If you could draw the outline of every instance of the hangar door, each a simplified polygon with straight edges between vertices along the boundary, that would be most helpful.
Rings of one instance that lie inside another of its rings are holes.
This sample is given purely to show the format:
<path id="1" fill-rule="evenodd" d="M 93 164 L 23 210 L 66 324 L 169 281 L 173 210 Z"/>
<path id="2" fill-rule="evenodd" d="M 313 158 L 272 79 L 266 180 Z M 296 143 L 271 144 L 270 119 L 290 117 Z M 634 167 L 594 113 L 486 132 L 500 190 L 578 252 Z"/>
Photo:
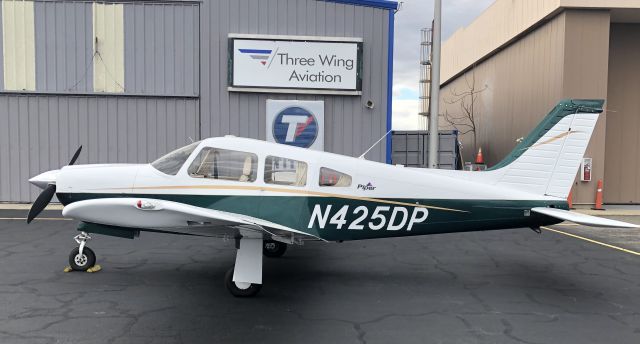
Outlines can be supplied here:
<path id="1" fill-rule="evenodd" d="M 611 111 L 606 114 L 605 176 L 604 185 L 604 199 L 605 203 L 640 204 L 640 134 L 640 97 L 640 46 L 636 43 L 640 41 L 640 25 L 634 24 L 613 24 L 611 28 L 610 41 L 609 75 L 607 109 Z"/>
<path id="2" fill-rule="evenodd" d="M 84 146 L 77 164 L 96 163 L 134 163 L 149 162 L 166 153 L 199 138 L 199 2 L 65 1 L 5 1 L 0 9 L 1 22 L 8 25 L 0 25 L 0 43 L 4 49 L 0 53 L 0 202 L 31 202 L 41 191 L 26 181 L 40 172 L 59 168 L 67 163 L 78 146 Z"/>

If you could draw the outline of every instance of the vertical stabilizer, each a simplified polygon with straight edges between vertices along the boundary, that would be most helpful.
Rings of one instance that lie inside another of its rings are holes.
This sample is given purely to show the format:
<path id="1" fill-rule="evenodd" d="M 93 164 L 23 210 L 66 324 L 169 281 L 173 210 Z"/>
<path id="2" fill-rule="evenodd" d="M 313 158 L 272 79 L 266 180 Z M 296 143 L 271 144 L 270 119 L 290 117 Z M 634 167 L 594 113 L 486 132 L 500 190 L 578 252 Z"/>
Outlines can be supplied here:
<path id="1" fill-rule="evenodd" d="M 502 161 L 487 172 L 493 175 L 494 184 L 537 194 L 564 198 L 568 195 L 596 124 L 599 115 L 602 111 L 604 100 L 562 100 L 526 138 Z"/>

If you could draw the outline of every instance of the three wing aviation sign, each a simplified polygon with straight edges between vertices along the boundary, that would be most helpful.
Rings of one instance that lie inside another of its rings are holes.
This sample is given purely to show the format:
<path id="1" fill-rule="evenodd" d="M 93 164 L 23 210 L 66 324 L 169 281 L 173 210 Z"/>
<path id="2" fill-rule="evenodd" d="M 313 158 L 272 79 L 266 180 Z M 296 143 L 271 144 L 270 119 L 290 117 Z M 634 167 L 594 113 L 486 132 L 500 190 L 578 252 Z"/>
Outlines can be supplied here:
<path id="1" fill-rule="evenodd" d="M 306 90 L 310 90 L 350 94 L 359 94 L 361 90 L 361 68 L 362 40 L 357 38 L 346 39 L 341 37 L 338 41 L 332 41 L 327 38 L 317 38 L 301 40 L 301 37 L 291 36 L 275 39 L 269 36 L 236 37 L 230 34 L 230 73 L 229 91 L 274 92 L 280 90 L 302 93 Z"/>

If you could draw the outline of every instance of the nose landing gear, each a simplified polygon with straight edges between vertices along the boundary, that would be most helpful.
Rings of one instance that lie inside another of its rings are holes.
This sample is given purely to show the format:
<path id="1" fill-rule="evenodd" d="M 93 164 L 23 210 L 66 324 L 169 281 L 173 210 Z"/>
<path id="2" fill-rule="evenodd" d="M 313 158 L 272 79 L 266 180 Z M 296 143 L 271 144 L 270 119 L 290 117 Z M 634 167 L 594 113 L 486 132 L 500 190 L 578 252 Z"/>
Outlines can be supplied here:
<path id="1" fill-rule="evenodd" d="M 75 248 L 70 252 L 69 259 L 69 264 L 72 270 L 79 271 L 87 271 L 95 265 L 96 261 L 96 257 L 94 252 L 90 248 L 86 246 L 86 242 L 92 238 L 85 232 L 81 232 L 81 233 L 74 237 L 74 239 L 80 246 Z"/>

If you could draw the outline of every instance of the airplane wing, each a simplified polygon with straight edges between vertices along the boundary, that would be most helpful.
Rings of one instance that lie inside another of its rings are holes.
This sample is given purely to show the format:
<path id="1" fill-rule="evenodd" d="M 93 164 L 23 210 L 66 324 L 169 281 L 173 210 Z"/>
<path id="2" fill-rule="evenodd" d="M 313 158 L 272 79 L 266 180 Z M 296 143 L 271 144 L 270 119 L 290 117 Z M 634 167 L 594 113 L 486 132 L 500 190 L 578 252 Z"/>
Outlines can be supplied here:
<path id="1" fill-rule="evenodd" d="M 239 228 L 244 232 L 251 231 L 278 237 L 288 237 L 295 236 L 310 239 L 320 239 L 307 233 L 286 226 L 245 215 L 194 206 L 172 201 L 144 198 L 101 198 L 74 202 L 64 207 L 62 212 L 63 216 L 73 218 L 85 222 L 120 227 L 139 229 L 168 229 L 185 228 L 214 230 L 218 228 Z"/>
<path id="2" fill-rule="evenodd" d="M 554 208 L 536 207 L 531 209 L 531 211 L 552 217 L 588 226 L 603 227 L 626 228 L 640 228 L 640 226 L 633 224 L 620 221 L 597 217 L 570 211 Z"/>

